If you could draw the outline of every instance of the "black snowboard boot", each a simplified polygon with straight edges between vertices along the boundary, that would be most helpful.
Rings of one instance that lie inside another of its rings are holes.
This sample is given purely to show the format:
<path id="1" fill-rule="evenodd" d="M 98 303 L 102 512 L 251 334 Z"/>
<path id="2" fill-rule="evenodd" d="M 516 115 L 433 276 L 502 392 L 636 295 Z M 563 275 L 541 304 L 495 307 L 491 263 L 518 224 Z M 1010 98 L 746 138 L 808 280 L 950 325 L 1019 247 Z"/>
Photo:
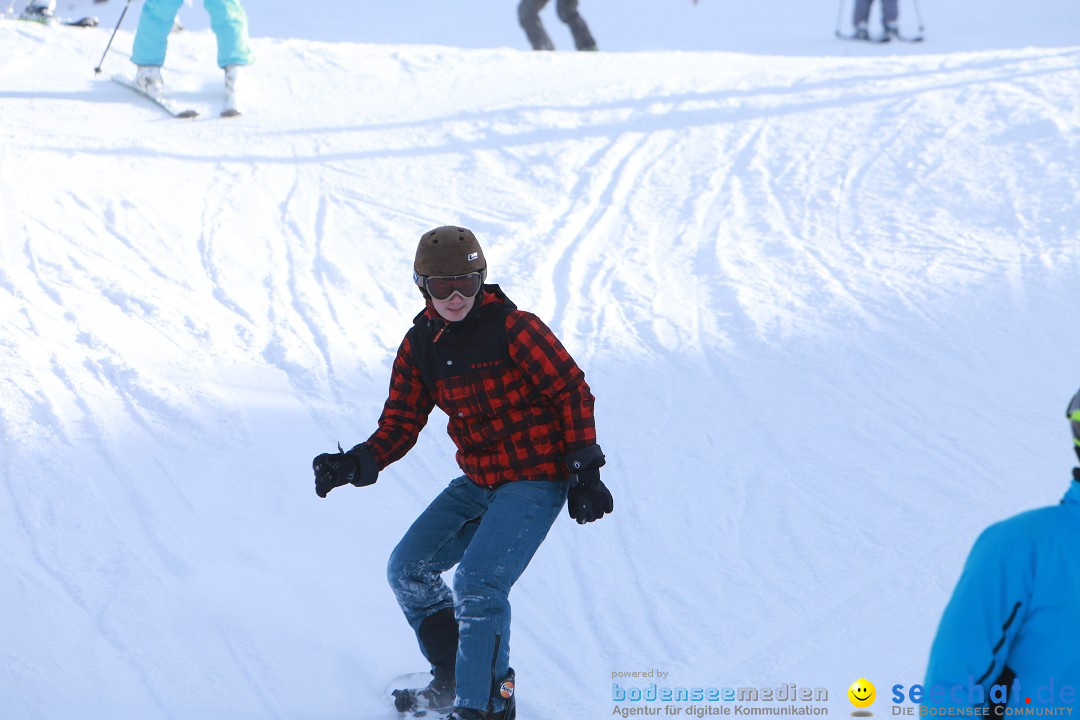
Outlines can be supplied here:
<path id="1" fill-rule="evenodd" d="M 418 634 L 421 647 L 431 666 L 432 680 L 426 687 L 418 689 L 403 689 L 393 691 L 396 709 L 401 713 L 425 709 L 430 709 L 442 712 L 452 708 L 456 689 L 456 659 L 459 631 L 453 608 L 446 608 L 426 617 L 421 623 Z"/>
<path id="2" fill-rule="evenodd" d="M 423 651 L 432 668 L 432 672 L 436 679 L 448 680 L 454 683 L 459 634 L 459 629 L 453 608 L 445 608 L 430 615 L 421 622 L 418 633 L 418 637 Z"/>
<path id="3" fill-rule="evenodd" d="M 481 711 L 468 708 L 455 708 L 444 720 L 487 720 L 487 715 Z"/>
<path id="4" fill-rule="evenodd" d="M 452 708 L 455 696 L 455 688 L 453 678 L 448 682 L 443 679 L 433 677 L 432 681 L 427 686 L 417 689 L 397 689 L 392 691 L 395 708 L 399 713 L 416 713 L 429 710 L 439 713 L 445 712 Z"/>
<path id="5" fill-rule="evenodd" d="M 499 711 L 485 712 L 470 708 L 455 708 L 445 720 L 516 720 L 515 679 L 514 669 L 510 668 L 506 677 L 497 682 L 494 691 L 497 696 L 505 700 L 505 707 Z"/>
<path id="6" fill-rule="evenodd" d="M 516 693 L 515 682 L 516 678 L 513 668 L 509 668 L 507 676 L 497 683 L 495 689 L 495 694 L 505 700 L 505 705 L 503 710 L 489 714 L 489 720 L 515 720 L 516 716 Z"/>

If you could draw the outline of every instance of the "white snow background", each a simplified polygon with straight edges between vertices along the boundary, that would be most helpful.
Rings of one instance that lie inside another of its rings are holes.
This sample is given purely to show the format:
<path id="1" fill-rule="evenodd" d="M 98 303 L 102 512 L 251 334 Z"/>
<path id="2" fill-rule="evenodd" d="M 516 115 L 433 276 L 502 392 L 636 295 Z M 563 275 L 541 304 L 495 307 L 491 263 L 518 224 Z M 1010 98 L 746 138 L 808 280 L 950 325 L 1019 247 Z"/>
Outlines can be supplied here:
<path id="1" fill-rule="evenodd" d="M 847 715 L 846 687 L 862 676 L 878 685 L 877 715 L 888 714 L 888 687 L 921 682 L 935 626 L 972 541 L 988 522 L 1061 499 L 1073 460 L 1062 410 L 1080 382 L 1077 337 L 1080 284 L 1080 2 L 921 1 L 926 44 L 871 46 L 834 40 L 835 2 L 582 2 L 603 53 L 528 53 L 511 2 L 247 2 L 258 61 L 246 74 L 246 115 L 218 120 L 221 78 L 201 6 L 182 11 L 187 31 L 173 36 L 164 78 L 177 100 L 204 111 L 197 121 L 174 120 L 107 77 L 132 70 L 128 60 L 139 3 L 134 1 L 99 77 L 93 75 L 123 5 L 61 2 L 61 13 L 102 15 L 102 28 L 86 30 L 0 22 L 0 718 L 16 720 L 78 718 L 386 718 L 385 682 L 424 665 L 383 576 L 391 547 L 456 470 L 438 410 L 411 455 L 384 471 L 375 487 L 314 495 L 310 458 L 369 436 L 385 398 L 391 357 L 422 300 L 411 282 L 411 260 L 420 233 L 448 222 L 473 228 L 484 245 L 493 282 L 550 324 L 588 374 L 616 513 L 582 528 L 563 514 L 514 592 L 513 654 L 522 720 L 610 718 L 612 672 L 662 670 L 668 686 L 825 686 L 832 714 Z M 570 46 L 552 6 L 543 14 L 558 47 Z M 902 26 L 917 32 L 912 2 L 902 1 Z"/>

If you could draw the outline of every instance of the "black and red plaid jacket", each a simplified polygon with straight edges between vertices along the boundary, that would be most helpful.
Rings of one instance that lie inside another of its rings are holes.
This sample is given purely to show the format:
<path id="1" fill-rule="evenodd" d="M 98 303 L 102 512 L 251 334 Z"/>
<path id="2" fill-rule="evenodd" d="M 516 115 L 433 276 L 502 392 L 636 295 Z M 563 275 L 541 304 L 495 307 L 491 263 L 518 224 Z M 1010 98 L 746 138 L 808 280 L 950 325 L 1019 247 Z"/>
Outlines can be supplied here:
<path id="1" fill-rule="evenodd" d="M 497 285 L 486 285 L 471 313 L 459 322 L 446 323 L 430 305 L 416 319 L 401 344 L 393 364 L 389 394 L 379 421 L 379 428 L 365 443 L 373 454 L 380 470 L 404 456 L 412 448 L 435 405 L 449 417 L 448 432 L 457 448 L 456 459 L 465 476 L 478 485 L 492 487 L 516 480 L 565 480 L 568 476 L 566 457 L 595 445 L 594 399 L 581 370 L 549 328 L 533 314 L 518 310 Z"/>

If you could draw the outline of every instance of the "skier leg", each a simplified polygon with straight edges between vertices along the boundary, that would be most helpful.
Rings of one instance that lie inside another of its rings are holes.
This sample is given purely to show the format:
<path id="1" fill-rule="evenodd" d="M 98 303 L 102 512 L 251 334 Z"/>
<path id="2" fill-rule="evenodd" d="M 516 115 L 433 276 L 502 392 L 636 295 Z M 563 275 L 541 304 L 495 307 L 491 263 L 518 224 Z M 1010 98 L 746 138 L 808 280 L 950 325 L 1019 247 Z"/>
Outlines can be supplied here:
<path id="1" fill-rule="evenodd" d="M 131 58 L 132 62 L 140 66 L 162 66 L 165 61 L 168 37 L 173 25 L 173 20 L 184 0 L 146 0 L 141 13 L 134 40 Z"/>
<path id="2" fill-rule="evenodd" d="M 868 19 L 872 0 L 856 0 L 854 7 L 853 14 L 854 38 L 862 40 L 869 40 L 868 23 Z"/>
<path id="3" fill-rule="evenodd" d="M 211 28 L 217 38 L 218 52 L 217 61 L 220 68 L 252 64 L 254 58 L 249 39 L 247 16 L 239 0 L 204 0 L 204 5 L 210 17 Z"/>
<path id="4" fill-rule="evenodd" d="M 457 696 L 455 706 L 495 713 L 503 709 L 507 702 L 495 692 L 495 683 L 508 675 L 509 669 L 510 604 L 508 597 L 511 588 L 525 570 L 565 503 L 568 486 L 566 482 L 520 481 L 507 484 L 490 493 L 490 503 L 455 573 L 454 591 L 460 634 L 457 662 Z"/>
<path id="5" fill-rule="evenodd" d="M 591 51 L 597 49 L 596 43 L 588 28 L 586 23 L 578 11 L 578 0 L 557 0 L 557 12 L 560 19 L 570 27 L 577 50 Z"/>
<path id="6" fill-rule="evenodd" d="M 853 25 L 858 26 L 861 24 L 866 24 L 868 21 L 872 0 L 856 0 L 853 12 Z"/>
<path id="7" fill-rule="evenodd" d="M 475 532 L 487 503 L 482 490 L 462 476 L 451 482 L 416 520 L 391 554 L 387 567 L 387 578 L 406 619 L 416 634 L 421 651 L 431 664 L 433 668 L 451 666 L 457 650 L 456 623 L 452 633 L 446 622 L 446 611 L 452 611 L 454 603 L 452 594 L 440 575 L 459 562 Z M 441 646 L 450 642 L 451 634 L 455 645 L 447 654 Z"/>
<path id="8" fill-rule="evenodd" d="M 539 17 L 539 12 L 546 4 L 548 0 L 521 0 L 518 7 L 519 23 L 524 30 L 531 45 L 534 50 L 554 50 L 554 46 L 546 32 Z"/>
<path id="9" fill-rule="evenodd" d="M 883 18 L 883 23 L 886 34 L 891 34 L 895 35 L 898 31 L 898 0 L 883 0 L 882 8 Z"/>

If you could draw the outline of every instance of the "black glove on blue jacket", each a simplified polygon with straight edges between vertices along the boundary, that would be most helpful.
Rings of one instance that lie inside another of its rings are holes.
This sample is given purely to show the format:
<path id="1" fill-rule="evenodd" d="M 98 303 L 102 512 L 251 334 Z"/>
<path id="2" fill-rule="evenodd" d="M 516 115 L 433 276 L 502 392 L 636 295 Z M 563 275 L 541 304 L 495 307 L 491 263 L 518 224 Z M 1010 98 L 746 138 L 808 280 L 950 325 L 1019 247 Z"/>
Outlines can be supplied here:
<path id="1" fill-rule="evenodd" d="M 350 483 L 358 487 L 370 485 L 377 481 L 378 471 L 375 459 L 365 444 L 357 445 L 347 452 L 343 451 L 339 442 L 338 447 L 339 452 L 334 454 L 324 453 L 317 456 L 313 461 L 316 491 L 319 497 L 324 498 L 332 489 Z"/>
<path id="2" fill-rule="evenodd" d="M 582 524 L 594 521 L 613 511 L 613 497 L 600 478 L 599 468 L 605 464 L 606 460 L 599 445 L 593 445 L 566 457 L 566 463 L 572 475 L 567 507 L 571 518 Z"/>

